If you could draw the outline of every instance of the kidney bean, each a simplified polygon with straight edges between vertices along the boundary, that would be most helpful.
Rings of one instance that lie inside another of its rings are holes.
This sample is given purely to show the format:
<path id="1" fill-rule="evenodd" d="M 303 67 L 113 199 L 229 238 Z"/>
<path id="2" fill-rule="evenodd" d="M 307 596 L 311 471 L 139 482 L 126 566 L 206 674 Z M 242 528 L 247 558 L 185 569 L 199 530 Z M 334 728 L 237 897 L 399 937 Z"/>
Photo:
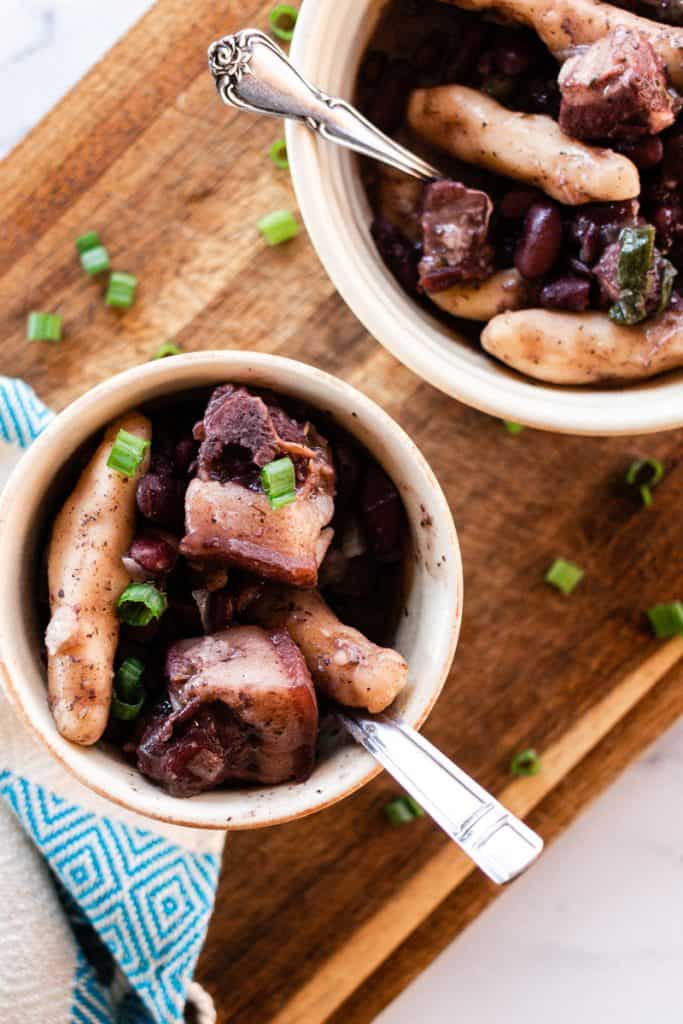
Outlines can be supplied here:
<path id="1" fill-rule="evenodd" d="M 172 462 L 167 457 L 158 455 L 153 457 L 150 470 L 139 480 L 136 494 L 138 508 L 143 517 L 158 525 L 173 528 L 183 524 L 184 512 L 183 505 L 184 489 L 180 481 L 174 478 Z"/>
<path id="2" fill-rule="evenodd" d="M 527 189 L 514 189 L 504 195 L 499 205 L 500 212 L 505 219 L 517 220 L 525 217 L 531 206 L 539 199 L 541 194 L 537 190 Z"/>
<path id="3" fill-rule="evenodd" d="M 372 552 L 379 562 L 392 562 L 400 559 L 402 552 L 401 538 L 403 519 L 401 500 L 393 483 L 379 467 L 370 464 L 367 469 L 363 483 L 361 499 L 361 506 L 366 535 Z"/>
<path id="4" fill-rule="evenodd" d="M 137 536 L 133 541 L 129 551 L 129 556 L 148 574 L 154 576 L 162 576 L 171 572 L 175 565 L 178 555 L 178 542 L 172 535 L 156 533 L 148 533 Z"/>
<path id="5" fill-rule="evenodd" d="M 420 258 L 421 250 L 407 239 L 400 231 L 387 222 L 375 220 L 371 226 L 371 233 L 380 254 L 385 264 L 404 289 L 410 293 L 417 294 L 418 290 L 418 265 Z"/>
<path id="6" fill-rule="evenodd" d="M 560 94 L 556 79 L 552 78 L 536 78 L 530 83 L 528 89 L 528 104 L 529 112 L 545 114 L 557 118 L 559 114 L 560 102 Z"/>
<path id="7" fill-rule="evenodd" d="M 515 265 L 522 276 L 533 279 L 545 275 L 553 266 L 559 257 L 563 235 L 562 219 L 558 207 L 554 204 L 545 200 L 533 204 L 525 217 L 523 232 L 515 253 Z"/>
<path id="8" fill-rule="evenodd" d="M 493 50 L 493 58 L 497 67 L 504 75 L 515 76 L 520 75 L 529 68 L 534 56 L 532 45 L 529 40 L 522 36 L 515 36 L 506 31 L 507 39 L 501 40 Z"/>
<path id="9" fill-rule="evenodd" d="M 175 446 L 173 458 L 176 471 L 182 475 L 187 474 L 197 457 L 198 449 L 197 443 L 193 438 L 188 436 L 180 439 Z"/>
<path id="10" fill-rule="evenodd" d="M 672 133 L 668 134 L 664 140 L 663 182 L 666 188 L 674 188 L 683 181 L 683 129 L 675 129 Z"/>
<path id="11" fill-rule="evenodd" d="M 543 308 L 576 311 L 585 311 L 590 303 L 590 294 L 591 286 L 590 281 L 585 278 L 567 275 L 545 285 L 540 291 L 540 303 Z"/>
<path id="12" fill-rule="evenodd" d="M 448 56 L 449 38 L 442 32 L 435 30 L 419 41 L 412 55 L 412 64 L 419 73 L 427 73 L 438 74 Z"/>
<path id="13" fill-rule="evenodd" d="M 664 251 L 668 251 L 673 244 L 676 235 L 676 231 L 678 224 L 677 212 L 673 205 L 665 202 L 662 202 L 652 209 L 651 216 L 651 220 L 657 231 L 657 240 L 660 248 Z"/>
<path id="14" fill-rule="evenodd" d="M 644 170 L 650 169 L 661 162 L 664 154 L 664 145 L 660 137 L 649 135 L 637 139 L 620 142 L 618 148 L 621 153 L 633 161 L 639 169 Z"/>

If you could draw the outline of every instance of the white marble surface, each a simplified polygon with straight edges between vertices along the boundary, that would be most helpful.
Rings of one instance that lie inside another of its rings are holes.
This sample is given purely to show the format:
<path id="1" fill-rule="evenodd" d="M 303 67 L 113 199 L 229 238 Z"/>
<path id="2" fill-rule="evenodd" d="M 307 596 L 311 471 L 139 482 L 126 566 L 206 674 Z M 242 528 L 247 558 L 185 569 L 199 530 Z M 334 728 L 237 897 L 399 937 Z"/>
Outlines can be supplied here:
<path id="1" fill-rule="evenodd" d="M 554 1024 L 676 1024 L 683 1019 L 683 995 L 678 972 L 683 961 L 683 927 L 679 902 L 683 880 L 683 815 L 679 813 L 683 788 L 683 722 L 672 730 L 610 789 L 545 855 L 533 870 L 502 895 L 430 968 L 378 1018 L 377 1024 L 455 1024 L 526 1024 L 531 1020 L 550 1020 Z M 78 79 L 151 4 L 149 0 L 0 0 L 2 27 L 0 38 L 0 155 L 4 154 Z"/>

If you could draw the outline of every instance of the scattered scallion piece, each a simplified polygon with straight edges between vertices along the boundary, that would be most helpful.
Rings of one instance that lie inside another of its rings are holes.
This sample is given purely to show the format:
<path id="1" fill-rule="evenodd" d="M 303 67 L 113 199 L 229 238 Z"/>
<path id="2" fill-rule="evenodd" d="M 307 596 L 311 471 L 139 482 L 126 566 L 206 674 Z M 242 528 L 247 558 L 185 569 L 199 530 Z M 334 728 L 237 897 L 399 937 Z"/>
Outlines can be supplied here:
<path id="1" fill-rule="evenodd" d="M 294 464 L 288 456 L 273 461 L 267 464 L 262 468 L 260 476 L 263 488 L 273 509 L 278 509 L 296 500 L 296 481 Z"/>
<path id="2" fill-rule="evenodd" d="M 626 482 L 629 486 L 637 487 L 645 506 L 650 506 L 653 500 L 652 489 L 658 485 L 664 475 L 664 466 L 659 460 L 652 458 L 633 461 L 626 474 Z"/>
<path id="3" fill-rule="evenodd" d="M 133 476 L 143 460 L 145 453 L 150 446 L 150 442 L 123 429 L 118 432 L 106 464 L 108 468 L 124 476 L 129 477 Z"/>
<path id="4" fill-rule="evenodd" d="M 116 605 L 118 616 L 127 624 L 133 626 L 145 626 L 155 619 L 160 619 L 166 610 L 168 605 L 167 597 L 151 583 L 130 583 L 120 596 Z"/>
<path id="5" fill-rule="evenodd" d="M 275 141 L 270 148 L 269 153 L 272 162 L 280 169 L 289 169 L 289 164 L 285 139 L 282 138 Z"/>
<path id="6" fill-rule="evenodd" d="M 165 342 L 157 350 L 153 357 L 154 360 L 166 358 L 168 357 L 182 354 L 182 350 L 179 346 L 172 342 Z"/>
<path id="7" fill-rule="evenodd" d="M 683 634 L 683 602 L 675 601 L 670 603 L 657 605 L 649 609 L 647 613 L 655 635 L 661 639 Z"/>
<path id="8" fill-rule="evenodd" d="M 134 303 L 137 285 L 137 279 L 134 275 L 123 272 L 116 271 L 111 274 L 105 298 L 106 304 L 113 307 L 127 309 L 131 307 Z"/>
<path id="9" fill-rule="evenodd" d="M 396 798 L 388 803 L 384 808 L 384 812 L 392 825 L 403 825 L 419 817 L 423 817 L 425 813 L 418 803 L 410 796 L 406 794 Z"/>
<path id="10" fill-rule="evenodd" d="M 547 572 L 544 578 L 547 583 L 555 587 L 566 595 L 571 594 L 584 576 L 584 571 L 573 563 L 561 558 L 555 560 Z"/>
<path id="11" fill-rule="evenodd" d="M 660 281 L 660 300 L 656 312 L 661 313 L 666 309 L 670 301 L 676 276 L 678 275 L 678 271 L 670 261 L 662 258 L 662 267 Z"/>
<path id="12" fill-rule="evenodd" d="M 503 422 L 506 430 L 509 434 L 514 435 L 519 435 L 524 429 L 524 425 L 511 421 L 504 420 Z"/>
<path id="13" fill-rule="evenodd" d="M 91 277 L 110 269 L 111 265 L 109 255 L 105 247 L 101 246 L 96 246 L 81 253 L 81 264 L 83 268 Z"/>
<path id="14" fill-rule="evenodd" d="M 278 210 L 264 216 L 257 223 L 257 227 L 262 236 L 269 245 L 274 246 L 295 238 L 299 231 L 299 225 L 290 211 L 286 210 Z"/>
<path id="15" fill-rule="evenodd" d="M 36 311 L 33 311 L 28 314 L 27 325 L 27 340 L 33 341 L 57 342 L 61 340 L 63 319 L 60 315 Z"/>
<path id="16" fill-rule="evenodd" d="M 92 249 L 99 247 L 101 243 L 100 237 L 98 233 L 94 231 L 90 231 L 77 238 L 75 244 L 77 251 L 81 254 Z"/>
<path id="17" fill-rule="evenodd" d="M 141 678 L 144 672 L 145 666 L 143 662 L 138 659 L 130 656 L 123 661 L 117 672 L 115 680 L 115 690 L 120 699 L 128 703 L 134 703 L 139 694 Z"/>
<path id="18" fill-rule="evenodd" d="M 137 701 L 130 703 L 123 700 L 115 694 L 112 697 L 111 713 L 114 718 L 125 721 L 133 720 L 137 718 L 144 704 L 146 696 L 145 692 L 141 688 Z"/>
<path id="19" fill-rule="evenodd" d="M 536 751 L 531 747 L 520 752 L 513 757 L 510 763 L 510 772 L 513 776 L 520 777 L 528 777 L 538 775 L 541 769 L 541 761 Z"/>
<path id="20" fill-rule="evenodd" d="M 285 41 L 289 41 L 293 38 L 294 30 L 298 16 L 298 10 L 289 4 L 283 3 L 278 3 L 269 14 L 269 22 L 272 32 L 279 38 Z"/>
<path id="21" fill-rule="evenodd" d="M 617 266 L 617 281 L 620 291 L 619 298 L 609 311 L 609 316 L 614 322 L 630 326 L 638 323 L 647 317 L 645 297 L 648 285 L 648 274 L 653 263 L 654 255 L 655 229 L 651 224 L 643 226 L 626 227 L 621 230 L 619 237 L 619 252 Z"/>

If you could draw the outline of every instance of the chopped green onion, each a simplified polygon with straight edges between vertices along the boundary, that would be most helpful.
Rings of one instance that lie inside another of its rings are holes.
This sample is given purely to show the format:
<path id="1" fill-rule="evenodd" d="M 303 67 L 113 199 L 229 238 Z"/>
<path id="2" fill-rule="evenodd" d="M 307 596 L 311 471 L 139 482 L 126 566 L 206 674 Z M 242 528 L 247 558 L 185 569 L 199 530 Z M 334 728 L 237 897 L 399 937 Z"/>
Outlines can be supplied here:
<path id="1" fill-rule="evenodd" d="M 680 600 L 669 603 L 657 605 L 649 609 L 647 613 L 655 635 L 661 639 L 683 634 L 683 604 Z"/>
<path id="2" fill-rule="evenodd" d="M 555 560 L 545 575 L 545 581 L 565 594 L 571 594 L 584 576 L 584 571 L 573 563 L 560 558 Z"/>
<path id="3" fill-rule="evenodd" d="M 520 752 L 513 757 L 510 763 L 510 772 L 513 776 L 522 777 L 528 777 L 538 775 L 541 770 L 541 762 L 539 756 L 533 748 L 529 748 Z"/>
<path id="4" fill-rule="evenodd" d="M 113 307 L 126 309 L 131 307 L 134 303 L 137 285 L 137 279 L 134 275 L 123 272 L 113 272 L 110 277 L 105 299 L 106 304 Z"/>
<path id="5" fill-rule="evenodd" d="M 93 231 L 84 234 L 76 239 L 75 244 L 79 254 L 82 254 L 101 245 L 100 237 L 98 233 Z"/>
<path id="6" fill-rule="evenodd" d="M 106 464 L 108 468 L 124 476 L 129 477 L 133 476 L 143 460 L 146 452 L 150 445 L 150 441 L 141 438 L 121 428 L 118 433 L 113 445 Z"/>
<path id="7" fill-rule="evenodd" d="M 102 245 L 88 250 L 81 254 L 81 263 L 83 268 L 89 275 L 94 276 L 110 268 L 110 259 L 107 250 Z"/>
<path id="8" fill-rule="evenodd" d="M 115 682 L 115 690 L 122 700 L 128 703 L 134 703 L 140 689 L 140 680 L 144 672 L 145 666 L 143 662 L 136 658 L 131 657 L 125 659 L 117 671 Z"/>
<path id="9" fill-rule="evenodd" d="M 288 210 L 278 210 L 264 216 L 257 223 L 258 230 L 269 245 L 275 246 L 292 239 L 299 233 L 299 227 L 293 215 Z"/>
<path id="10" fill-rule="evenodd" d="M 155 360 L 182 354 L 182 350 L 179 346 L 172 342 L 166 342 L 160 346 L 152 358 Z"/>
<path id="11" fill-rule="evenodd" d="M 271 462 L 264 466 L 261 471 L 260 477 L 263 488 L 273 509 L 278 509 L 296 500 L 296 485 L 295 468 L 291 459 L 287 456 Z"/>
<path id="12" fill-rule="evenodd" d="M 646 305 L 642 294 L 626 289 L 621 291 L 618 301 L 611 306 L 608 313 L 609 318 L 616 324 L 628 326 L 633 326 L 646 318 L 647 314 Z"/>
<path id="13" fill-rule="evenodd" d="M 289 169 L 289 164 L 285 139 L 282 138 L 275 141 L 270 148 L 269 153 L 272 162 L 280 169 Z"/>
<path id="14" fill-rule="evenodd" d="M 392 825 L 400 825 L 408 823 L 416 818 L 424 816 L 425 812 L 415 800 L 410 796 L 406 794 L 389 802 L 384 808 L 384 812 Z"/>
<path id="15" fill-rule="evenodd" d="M 125 721 L 133 720 L 137 718 L 145 702 L 146 696 L 145 691 L 141 689 L 139 699 L 134 703 L 129 703 L 122 700 L 114 694 L 112 698 L 111 713 L 114 718 Z"/>
<path id="16" fill-rule="evenodd" d="M 627 485 L 638 487 L 644 505 L 650 506 L 653 500 L 651 490 L 658 485 L 664 475 L 664 466 L 658 459 L 650 458 L 634 461 L 630 466 L 625 477 Z"/>
<path id="17" fill-rule="evenodd" d="M 662 268 L 660 282 L 660 300 L 656 312 L 661 314 L 667 307 L 671 298 L 674 282 L 677 275 L 678 271 L 670 261 L 666 259 L 662 259 Z"/>
<path id="18" fill-rule="evenodd" d="M 281 3 L 276 5 L 270 13 L 269 17 L 269 21 L 272 32 L 279 38 L 286 41 L 290 41 L 293 37 L 294 31 L 298 16 L 298 10 L 289 4 Z"/>
<path id="19" fill-rule="evenodd" d="M 27 321 L 27 339 L 30 341 L 40 341 L 57 342 L 61 340 L 63 319 L 60 315 L 34 311 L 29 313 Z"/>
<path id="20" fill-rule="evenodd" d="M 626 227 L 621 230 L 619 237 L 619 253 L 617 267 L 617 280 L 620 290 L 619 300 L 609 309 L 609 317 L 616 323 L 630 326 L 642 321 L 647 315 L 645 299 L 648 282 L 648 274 L 652 266 L 654 257 L 655 228 L 651 225 Z"/>
<path id="21" fill-rule="evenodd" d="M 130 583 L 118 599 L 116 606 L 119 617 L 127 624 L 133 626 L 145 626 L 155 619 L 160 619 L 168 607 L 167 597 L 151 583 Z"/>
<path id="22" fill-rule="evenodd" d="M 509 434 L 514 435 L 519 435 L 524 429 L 524 425 L 511 421 L 504 420 L 503 422 L 506 430 Z"/>

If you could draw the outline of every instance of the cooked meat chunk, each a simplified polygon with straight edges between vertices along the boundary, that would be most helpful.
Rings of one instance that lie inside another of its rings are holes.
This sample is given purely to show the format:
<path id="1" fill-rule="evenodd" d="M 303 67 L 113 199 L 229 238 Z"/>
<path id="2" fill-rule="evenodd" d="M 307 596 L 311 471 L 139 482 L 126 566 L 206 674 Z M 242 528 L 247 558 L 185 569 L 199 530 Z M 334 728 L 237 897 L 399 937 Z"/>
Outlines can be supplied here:
<path id="1" fill-rule="evenodd" d="M 388 707 L 407 683 L 408 667 L 402 656 L 392 649 L 379 647 L 371 642 L 357 630 L 341 623 L 317 591 L 301 591 L 285 587 L 269 587 L 249 611 L 258 623 L 270 628 L 285 627 L 303 654 L 316 686 L 325 695 L 347 706 L 367 708 L 371 713 L 378 713 Z"/>
<path id="2" fill-rule="evenodd" d="M 329 446 L 310 424 L 301 424 L 246 390 L 228 386 L 215 390 L 203 421 L 195 429 L 195 435 L 201 442 L 197 477 L 188 486 L 185 502 L 186 534 L 181 543 L 181 554 L 195 560 L 237 565 L 259 575 L 300 586 L 316 586 L 318 568 L 333 536 L 329 525 L 334 511 L 335 475 Z M 259 482 L 260 469 L 269 462 L 286 455 L 292 458 L 296 473 L 296 501 L 274 511 Z"/>
<path id="3" fill-rule="evenodd" d="M 664 63 L 644 34 L 621 26 L 565 62 L 558 79 L 562 95 L 559 126 L 568 134 L 580 139 L 630 139 L 643 135 L 654 135 L 671 126 L 680 107 L 680 101 L 668 87 Z"/>
<path id="4" fill-rule="evenodd" d="M 423 241 L 423 256 L 419 265 L 420 283 L 427 292 L 444 290 L 461 281 L 483 280 L 493 273 L 493 247 L 488 243 L 489 224 L 493 208 L 492 202 L 485 192 L 468 188 L 459 181 L 441 180 L 431 184 L 425 189 L 422 217 Z"/>
<path id="5" fill-rule="evenodd" d="M 284 630 L 267 631 L 253 626 L 238 626 L 207 637 L 177 642 L 168 651 L 166 669 L 169 682 L 168 697 L 156 710 L 144 730 L 137 748 L 138 769 L 177 796 L 188 796 L 210 789 L 228 780 L 273 784 L 307 778 L 313 767 L 318 725 L 317 703 L 311 679 L 301 653 Z"/>

